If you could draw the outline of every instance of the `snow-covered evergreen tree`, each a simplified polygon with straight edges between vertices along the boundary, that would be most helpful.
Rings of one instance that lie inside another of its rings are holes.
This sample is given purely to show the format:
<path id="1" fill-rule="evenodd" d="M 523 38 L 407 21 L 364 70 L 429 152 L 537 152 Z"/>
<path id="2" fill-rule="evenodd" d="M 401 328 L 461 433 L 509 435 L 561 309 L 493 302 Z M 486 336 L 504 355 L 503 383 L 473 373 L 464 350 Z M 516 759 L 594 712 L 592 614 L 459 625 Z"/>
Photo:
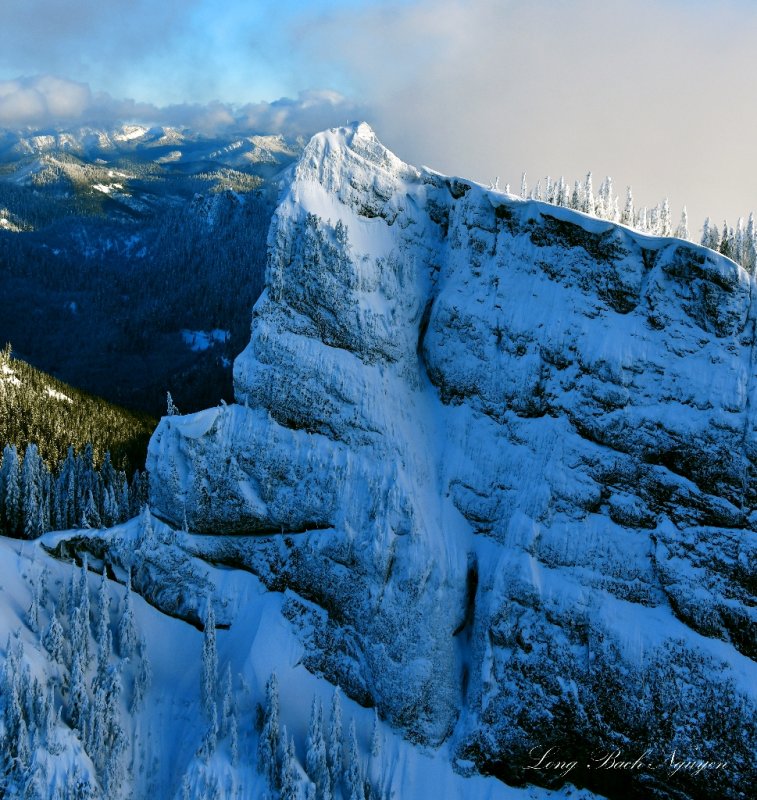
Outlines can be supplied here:
<path id="1" fill-rule="evenodd" d="M 97 528 L 101 527 L 101 519 L 95 502 L 93 493 L 91 488 L 87 490 L 83 506 L 80 523 L 80 527 L 84 529 Z"/>
<path id="2" fill-rule="evenodd" d="M 21 492 L 22 496 L 21 511 L 23 519 L 23 532 L 24 538 L 30 539 L 38 537 L 42 532 L 40 524 L 40 505 L 42 501 L 42 462 L 36 444 L 31 443 L 26 447 L 21 474 Z"/>
<path id="3" fill-rule="evenodd" d="M 671 236 L 672 232 L 672 224 L 670 208 L 668 199 L 666 197 L 661 204 L 659 215 L 659 235 L 666 237 Z"/>
<path id="4" fill-rule="evenodd" d="M 221 713 L 219 723 L 219 734 L 221 738 L 225 738 L 229 732 L 229 724 L 234 712 L 234 700 L 231 667 L 228 662 L 224 677 L 222 691 L 222 696 Z"/>
<path id="5" fill-rule="evenodd" d="M 227 725 L 228 730 L 230 755 L 232 765 L 235 766 L 238 764 L 239 756 L 239 743 L 238 724 L 236 712 L 233 709 Z"/>
<path id="6" fill-rule="evenodd" d="M 624 225 L 629 226 L 633 226 L 635 221 L 635 217 L 633 196 L 630 184 L 627 188 L 626 199 L 620 222 Z"/>
<path id="7" fill-rule="evenodd" d="M 374 712 L 371 745 L 371 757 L 376 758 L 380 755 L 382 747 L 382 741 L 379 716 L 377 707 L 374 705 Z"/>
<path id="8" fill-rule="evenodd" d="M 720 241 L 720 245 L 719 249 L 720 253 L 729 258 L 733 258 L 734 252 L 732 230 L 728 226 L 726 221 L 724 221 Z"/>
<path id="9" fill-rule="evenodd" d="M 218 736 L 218 720 L 217 707 L 215 701 L 213 700 L 207 712 L 208 723 L 200 750 L 203 758 L 207 760 L 216 751 Z"/>
<path id="10" fill-rule="evenodd" d="M 152 524 L 152 518 L 149 506 L 146 502 L 140 509 L 139 531 L 138 535 L 137 548 L 143 550 L 148 550 L 154 546 L 154 532 Z"/>
<path id="11" fill-rule="evenodd" d="M 85 557 L 80 578 L 78 590 L 75 594 L 79 604 L 74 606 L 73 621 L 71 632 L 71 641 L 72 649 L 79 653 L 82 663 L 82 667 L 85 671 L 90 664 L 91 652 L 89 637 L 90 622 L 89 618 L 90 607 L 88 585 L 86 573 L 86 557 Z M 72 598 L 72 604 L 77 601 Z"/>
<path id="12" fill-rule="evenodd" d="M 138 637 L 132 604 L 132 595 L 131 570 L 128 571 L 126 588 L 123 611 L 118 626 L 118 645 L 119 653 L 122 658 L 126 658 L 132 656 L 136 647 Z"/>
<path id="13" fill-rule="evenodd" d="M 278 785 L 279 774 L 278 763 L 278 751 L 280 735 L 279 720 L 279 698 L 278 679 L 275 672 L 270 676 L 266 686 L 266 694 L 264 708 L 264 719 L 258 745 L 258 771 L 266 777 L 270 786 L 274 787 Z"/>
<path id="14" fill-rule="evenodd" d="M 592 177 L 592 173 L 588 171 L 583 189 L 583 206 L 582 210 L 586 213 L 593 216 L 595 213 L 595 200 L 593 190 Z"/>
<path id="15" fill-rule="evenodd" d="M 308 733 L 305 770 L 316 788 L 316 797 L 320 800 L 331 800 L 331 777 L 329 773 L 325 739 L 324 736 L 322 707 L 319 699 L 314 696 L 312 704 L 310 721 Z"/>
<path id="16" fill-rule="evenodd" d="M 32 597 L 30 607 L 27 614 L 27 620 L 30 630 L 35 633 L 39 633 L 40 601 L 40 594 L 41 588 L 40 583 L 35 581 L 32 585 Z"/>
<path id="17" fill-rule="evenodd" d="M 135 678 L 131 705 L 130 706 L 132 713 L 139 711 L 143 705 L 145 697 L 152 683 L 152 670 L 151 665 L 147 651 L 147 645 L 144 637 L 140 642 L 138 650 L 138 666 Z"/>
<path id="18" fill-rule="evenodd" d="M 340 691 L 337 686 L 332 696 L 328 741 L 328 761 L 331 778 L 332 792 L 336 793 L 336 790 L 340 783 L 344 768 L 342 744 L 342 716 Z"/>
<path id="19" fill-rule="evenodd" d="M 54 608 L 49 625 L 44 634 L 42 641 L 43 645 L 55 662 L 62 663 L 63 657 L 64 634 L 63 629 L 58 620 Z"/>
<path id="20" fill-rule="evenodd" d="M 756 236 L 754 214 L 750 213 L 747 223 L 744 238 L 744 248 L 742 264 L 749 274 L 755 274 L 755 268 L 757 265 L 757 240 Z"/>
<path id="21" fill-rule="evenodd" d="M 580 210 L 582 203 L 581 194 L 582 196 L 581 185 L 577 179 L 574 183 L 574 188 L 568 204 L 569 207 L 576 210 Z"/>
<path id="22" fill-rule="evenodd" d="M 110 615 L 109 611 L 110 605 L 110 597 L 108 589 L 108 582 L 106 574 L 106 568 L 103 566 L 98 592 L 98 598 L 97 611 L 98 615 L 96 629 L 96 639 L 98 643 L 102 645 L 109 630 L 110 626 Z"/>
<path id="23" fill-rule="evenodd" d="M 689 241 L 688 217 L 686 206 L 684 206 L 682 210 L 680 221 L 675 233 L 675 237 Z"/>
<path id="24" fill-rule="evenodd" d="M 354 718 L 350 722 L 348 749 L 348 757 L 346 775 L 346 784 L 350 800 L 366 800 L 364 786 L 363 771 L 360 762 L 359 752 L 357 742 L 355 723 Z"/>
<path id="25" fill-rule="evenodd" d="M 294 741 L 293 737 L 288 737 L 286 726 L 282 727 L 282 755 L 280 769 L 280 800 L 299 800 L 299 777 L 297 769 Z"/>
<path id="26" fill-rule="evenodd" d="M 3 451 L 2 467 L 0 469 L 0 492 L 2 496 L 4 531 L 7 535 L 14 536 L 18 533 L 21 520 L 21 493 L 19 456 L 15 445 L 6 445 Z"/>
<path id="27" fill-rule="evenodd" d="M 74 651 L 69 691 L 67 714 L 70 725 L 78 731 L 83 741 L 86 733 L 85 727 L 89 711 L 89 699 L 87 691 L 79 652 Z"/>
<path id="28" fill-rule="evenodd" d="M 218 658 L 217 654 L 215 618 L 211 596 L 207 600 L 207 608 L 204 624 L 201 675 L 201 691 L 202 707 L 209 716 L 214 705 L 218 683 Z"/>
<path id="29" fill-rule="evenodd" d="M 166 399 L 167 403 L 166 416 L 170 416 L 179 415 L 179 412 L 173 401 L 171 393 L 168 390 L 166 394 L 167 395 Z"/>

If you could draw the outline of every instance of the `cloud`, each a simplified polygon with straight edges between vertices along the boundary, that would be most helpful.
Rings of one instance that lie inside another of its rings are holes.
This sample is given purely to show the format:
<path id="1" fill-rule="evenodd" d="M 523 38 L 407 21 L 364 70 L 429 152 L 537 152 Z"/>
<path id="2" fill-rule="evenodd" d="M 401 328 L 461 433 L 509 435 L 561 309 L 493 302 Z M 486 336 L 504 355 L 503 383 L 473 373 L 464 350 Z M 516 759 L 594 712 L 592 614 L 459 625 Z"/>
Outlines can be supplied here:
<path id="1" fill-rule="evenodd" d="M 78 74 L 82 66 L 116 69 L 123 64 L 141 60 L 186 35 L 193 13 L 203 0 L 73 0 L 69 3 L 58 0 L 25 0 L 13 4 L 13 9 L 4 9 L 0 35 L 0 64 L 17 72 L 29 73 L 43 71 L 62 74 Z"/>
<path id="2" fill-rule="evenodd" d="M 93 105 L 92 92 L 87 85 L 50 76 L 40 76 L 36 78 L 21 78 L 9 81 L 0 81 L 0 124 L 8 126 L 45 123 L 54 120 L 66 121 L 77 118 Z"/>
<path id="3" fill-rule="evenodd" d="M 757 4 L 731 0 L 716 4 L 678 0 L 422 0 L 384 3 L 369 9 L 310 18 L 292 31 L 292 40 L 307 50 L 311 77 L 337 73 L 350 76 L 353 93 L 365 100 L 378 133 L 399 155 L 413 162 L 487 181 L 497 176 L 518 185 L 524 169 L 532 181 L 549 174 L 575 180 L 591 169 L 597 176 L 612 175 L 622 192 L 627 182 L 633 184 L 637 197 L 653 205 L 668 194 L 675 209 L 688 202 L 691 219 L 699 224 L 706 213 L 737 217 L 757 205 L 757 162 L 752 153 L 757 136 L 757 109 L 749 96 L 757 27 Z"/>
<path id="4" fill-rule="evenodd" d="M 104 92 L 94 93 L 87 84 L 49 75 L 44 75 L 0 81 L 0 127 L 13 128 L 77 125 L 96 125 L 109 127 L 126 122 L 176 126 L 207 134 L 240 131 L 283 134 L 289 136 L 309 135 L 322 129 L 364 116 L 366 110 L 334 91 L 305 90 L 296 97 L 236 106 L 215 101 L 207 104 L 178 104 L 163 106 L 116 99 Z"/>

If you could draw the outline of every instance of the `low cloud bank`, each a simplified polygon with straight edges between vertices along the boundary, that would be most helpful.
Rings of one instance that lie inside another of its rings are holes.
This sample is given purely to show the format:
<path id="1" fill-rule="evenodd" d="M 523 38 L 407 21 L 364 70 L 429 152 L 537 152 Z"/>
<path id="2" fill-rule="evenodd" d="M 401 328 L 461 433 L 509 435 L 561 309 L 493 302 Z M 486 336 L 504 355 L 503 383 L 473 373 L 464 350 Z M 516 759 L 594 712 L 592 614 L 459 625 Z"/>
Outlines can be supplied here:
<path id="1" fill-rule="evenodd" d="M 152 125 L 164 125 L 189 128 L 200 133 L 215 134 L 237 130 L 279 133 L 289 136 L 305 135 L 364 116 L 367 110 L 337 92 L 326 90 L 301 91 L 296 98 L 283 98 L 270 102 L 261 102 L 235 106 L 215 101 L 207 104 L 177 104 L 163 107 L 127 99 L 117 99 L 106 93 L 93 91 L 88 84 L 50 75 L 41 75 L 0 81 L 0 127 L 11 129 L 89 125 L 108 127 L 131 122 Z"/>

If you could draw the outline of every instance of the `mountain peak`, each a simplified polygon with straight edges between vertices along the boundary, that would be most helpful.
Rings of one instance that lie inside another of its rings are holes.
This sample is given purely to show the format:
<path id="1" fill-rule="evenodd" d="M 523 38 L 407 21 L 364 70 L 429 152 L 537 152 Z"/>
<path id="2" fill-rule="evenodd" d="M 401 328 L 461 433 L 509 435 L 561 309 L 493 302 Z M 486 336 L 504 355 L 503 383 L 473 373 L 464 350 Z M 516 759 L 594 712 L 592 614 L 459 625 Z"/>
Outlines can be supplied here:
<path id="1" fill-rule="evenodd" d="M 152 502 L 162 516 L 207 532 L 293 533 L 286 565 L 276 544 L 253 547 L 246 564 L 273 587 L 281 580 L 304 597 L 326 598 L 324 622 L 303 621 L 301 633 L 314 665 L 419 740 L 438 744 L 455 730 L 454 748 L 484 771 L 524 762 L 534 741 L 572 740 L 588 753 L 603 747 L 603 725 L 620 741 L 634 738 L 635 686 L 660 683 L 684 662 L 704 664 L 699 693 L 685 709 L 671 700 L 665 725 L 649 710 L 650 736 L 664 752 L 699 744 L 696 714 L 704 703 L 731 703 L 709 676 L 727 649 L 730 665 L 744 664 L 755 644 L 742 634 L 750 587 L 714 554 L 738 558 L 733 529 L 748 537 L 748 510 L 757 491 L 753 448 L 757 419 L 749 399 L 756 384 L 750 277 L 724 257 L 677 239 L 648 237 L 568 209 L 508 197 L 459 179 L 418 172 L 384 147 L 367 124 L 359 123 L 317 134 L 307 146 L 271 223 L 266 291 L 255 306 L 250 343 L 234 364 L 236 404 L 212 415 L 163 419 L 149 447 Z M 598 676 L 630 675 L 621 698 L 596 693 Z M 576 686 L 579 708 L 566 713 L 554 674 Z M 754 698 L 735 665 L 728 674 L 750 709 Z M 348 649 L 318 649 L 322 641 L 350 640 Z M 550 780 L 510 768 L 503 778 Z M 702 776 L 700 795 L 715 791 Z M 629 628 L 640 645 L 627 647 Z"/>

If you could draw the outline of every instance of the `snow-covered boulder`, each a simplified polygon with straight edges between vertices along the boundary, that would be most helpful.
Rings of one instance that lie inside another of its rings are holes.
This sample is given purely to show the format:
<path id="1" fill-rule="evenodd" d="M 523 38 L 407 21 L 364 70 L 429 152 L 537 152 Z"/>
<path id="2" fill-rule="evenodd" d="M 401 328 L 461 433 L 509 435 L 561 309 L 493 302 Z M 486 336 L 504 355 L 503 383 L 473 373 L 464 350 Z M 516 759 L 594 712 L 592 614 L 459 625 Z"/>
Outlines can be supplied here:
<path id="1" fill-rule="evenodd" d="M 553 745 L 579 764 L 568 778 L 609 794 L 632 781 L 638 790 L 738 798 L 753 777 L 755 656 L 754 578 L 757 549 L 752 509 L 757 491 L 753 281 L 738 265 L 712 252 L 676 239 L 657 239 L 562 208 L 516 199 L 465 181 L 409 167 L 383 147 L 366 124 L 314 136 L 291 174 L 270 228 L 267 288 L 254 308 L 250 343 L 234 364 L 236 405 L 162 420 L 150 444 L 151 505 L 157 515 L 198 532 L 244 534 L 208 544 L 208 558 L 254 570 L 271 589 L 289 589 L 285 609 L 307 643 L 307 665 L 387 717 L 414 739 L 435 744 L 450 738 L 464 762 L 516 782 L 562 783 L 566 776 L 533 765 L 532 754 Z M 600 768 L 590 759 L 608 750 L 639 757 L 649 748 L 646 766 L 631 773 Z M 729 762 L 728 769 L 666 769 L 671 754 Z"/>

